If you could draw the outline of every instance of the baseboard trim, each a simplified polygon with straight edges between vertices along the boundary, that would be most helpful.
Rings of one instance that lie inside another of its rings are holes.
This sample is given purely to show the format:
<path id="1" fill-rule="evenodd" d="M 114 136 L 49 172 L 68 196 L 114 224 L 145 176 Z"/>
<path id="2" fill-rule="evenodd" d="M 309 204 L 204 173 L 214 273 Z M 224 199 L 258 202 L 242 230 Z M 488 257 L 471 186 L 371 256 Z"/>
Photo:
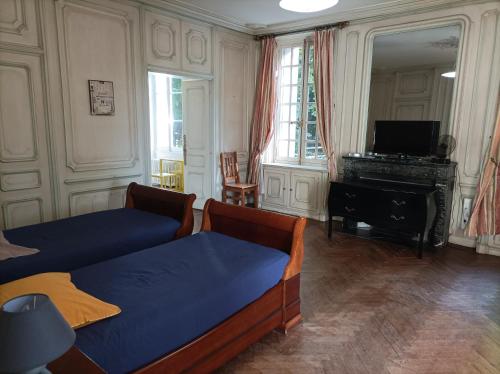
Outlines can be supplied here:
<path id="1" fill-rule="evenodd" d="M 474 248 L 477 246 L 476 239 L 466 237 L 451 235 L 449 238 L 449 243 L 464 247 Z"/>
<path id="2" fill-rule="evenodd" d="M 479 244 L 476 250 L 477 253 L 483 254 L 496 256 L 500 256 L 500 249 L 498 248 L 493 248 L 483 244 Z"/>

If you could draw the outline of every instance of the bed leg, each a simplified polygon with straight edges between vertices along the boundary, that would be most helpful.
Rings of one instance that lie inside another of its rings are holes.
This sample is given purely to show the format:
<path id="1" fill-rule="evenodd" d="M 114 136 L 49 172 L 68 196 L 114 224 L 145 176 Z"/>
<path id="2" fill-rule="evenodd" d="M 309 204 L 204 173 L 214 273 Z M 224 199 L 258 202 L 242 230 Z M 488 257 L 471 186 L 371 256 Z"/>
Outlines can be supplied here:
<path id="1" fill-rule="evenodd" d="M 283 288 L 283 296 L 282 321 L 281 325 L 276 329 L 285 334 L 291 329 L 301 322 L 302 318 L 300 310 L 300 274 L 298 274 L 293 277 L 289 279 L 284 281 Z"/>
<path id="2" fill-rule="evenodd" d="M 287 335 L 289 331 L 290 330 L 296 326 L 302 321 L 302 318 L 301 313 L 290 320 L 283 322 L 283 324 L 279 327 L 276 330 L 285 335 Z"/>

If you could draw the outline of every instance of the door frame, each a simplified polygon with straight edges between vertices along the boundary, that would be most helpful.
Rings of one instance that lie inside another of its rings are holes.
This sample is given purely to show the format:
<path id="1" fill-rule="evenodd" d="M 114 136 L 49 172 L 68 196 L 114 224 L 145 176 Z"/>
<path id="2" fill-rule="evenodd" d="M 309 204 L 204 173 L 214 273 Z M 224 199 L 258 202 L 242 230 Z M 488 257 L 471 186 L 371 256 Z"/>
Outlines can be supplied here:
<path id="1" fill-rule="evenodd" d="M 210 177 L 211 191 L 211 198 L 216 191 L 216 181 L 218 164 L 216 158 L 216 142 L 215 136 L 216 132 L 215 115 L 214 81 L 214 77 L 210 75 L 199 74 L 169 69 L 162 68 L 155 66 L 148 65 L 145 74 L 144 84 L 145 98 L 144 108 L 145 115 L 144 115 L 146 126 L 144 144 L 145 149 L 144 153 L 145 155 L 143 164 L 145 168 L 144 184 L 148 185 L 152 185 L 151 170 L 151 133 L 149 103 L 150 103 L 149 90 L 149 81 L 148 76 L 149 72 L 166 74 L 177 77 L 198 80 L 204 80 L 208 81 L 209 91 L 209 143 L 211 148 L 209 154 L 210 169 L 211 173 Z"/>

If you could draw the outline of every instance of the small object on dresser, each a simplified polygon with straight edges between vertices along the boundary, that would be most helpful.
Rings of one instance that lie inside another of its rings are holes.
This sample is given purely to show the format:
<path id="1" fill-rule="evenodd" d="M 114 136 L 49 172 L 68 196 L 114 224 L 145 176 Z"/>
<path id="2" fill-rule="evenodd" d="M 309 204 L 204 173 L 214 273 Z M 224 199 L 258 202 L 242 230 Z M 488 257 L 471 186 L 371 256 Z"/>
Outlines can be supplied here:
<path id="1" fill-rule="evenodd" d="M 43 374 L 50 373 L 44 365 L 63 355 L 75 342 L 75 333 L 51 301 L 47 295 L 39 294 L 30 294 L 17 297 L 6 302 L 0 309 L 0 373 L 16 373 Z"/>

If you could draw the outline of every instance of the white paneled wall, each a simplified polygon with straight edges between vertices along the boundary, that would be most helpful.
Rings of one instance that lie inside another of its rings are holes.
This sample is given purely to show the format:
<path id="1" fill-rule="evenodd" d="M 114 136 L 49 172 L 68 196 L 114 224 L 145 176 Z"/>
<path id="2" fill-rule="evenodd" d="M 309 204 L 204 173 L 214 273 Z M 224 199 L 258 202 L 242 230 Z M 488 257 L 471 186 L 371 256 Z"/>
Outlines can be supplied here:
<path id="1" fill-rule="evenodd" d="M 216 148 L 222 151 L 237 151 L 241 179 L 245 180 L 246 176 L 249 152 L 249 138 L 252 115 L 255 85 L 256 63 L 256 44 L 250 37 L 244 37 L 240 34 L 220 28 L 215 31 L 215 57 L 214 61 L 216 82 L 215 89 L 215 96 L 218 100 L 215 108 L 216 134 Z M 216 170 L 215 197 L 219 199 L 221 195 L 221 179 L 219 158 L 216 158 Z"/>
<path id="2" fill-rule="evenodd" d="M 433 12 L 408 15 L 382 20 L 352 24 L 338 33 L 334 91 L 336 103 L 334 115 L 337 124 L 333 135 L 339 157 L 343 154 L 355 151 L 360 152 L 364 151 L 367 131 L 371 68 L 371 57 L 373 41 L 376 35 L 393 32 L 453 24 L 459 24 L 462 28 L 461 44 L 459 48 L 457 71 L 458 77 L 454 90 L 456 94 L 455 99 L 451 106 L 449 132 L 457 139 L 458 145 L 452 157 L 458 164 L 457 184 L 455 190 L 450 242 L 475 247 L 475 240 L 463 236 L 463 232 L 459 227 L 462 200 L 466 197 L 473 198 L 485 153 L 488 146 L 494 122 L 500 75 L 500 5 L 499 1 L 438 10 Z M 500 241 L 492 239 L 487 239 L 480 247 L 481 251 L 500 254 Z M 377 80 L 376 84 L 384 84 Z"/>
<path id="3" fill-rule="evenodd" d="M 250 129 L 255 83 L 257 44 L 252 37 L 182 15 L 179 6 L 170 12 L 168 2 L 121 0 L 0 0 L 0 177 L 0 228 L 17 226 L 122 205 L 125 187 L 132 181 L 149 181 L 149 138 L 146 77 L 148 68 L 168 73 L 209 80 L 210 100 L 211 190 L 215 197 L 220 197 L 220 175 L 217 155 L 221 151 L 237 150 L 243 177 L 246 172 Z M 373 39 L 378 34 L 452 24 L 461 24 L 462 32 L 454 100 L 451 104 L 449 132 L 457 138 L 458 146 L 453 156 L 459 165 L 452 226 L 452 242 L 474 246 L 476 241 L 464 237 L 458 226 L 462 198 L 474 196 L 483 158 L 493 127 L 500 76 L 500 2 L 490 1 L 382 19 L 355 22 L 340 31 L 336 43 L 334 93 L 335 102 L 334 115 L 336 125 L 333 134 L 338 156 L 353 151 L 363 151 L 366 143 Z M 89 115 L 88 79 L 113 80 L 115 89 L 116 111 L 115 116 L 99 117 Z M 480 251 L 500 252 L 500 239 L 487 238 L 480 245 Z M 449 104 L 429 102 L 426 110 L 436 111 L 437 106 Z M 383 87 L 384 81 L 376 81 L 389 93 L 397 81 Z M 382 106 L 390 116 L 392 108 Z"/>
<path id="4" fill-rule="evenodd" d="M 1 0 L 0 5 L 0 176 L 0 229 L 13 227 L 123 206 L 127 184 L 133 181 L 144 182 L 149 181 L 149 137 L 147 81 L 147 69 L 207 80 L 209 110 L 203 114 L 209 127 L 206 131 L 210 146 L 208 183 L 215 185 L 218 166 L 216 158 L 220 148 L 237 150 L 242 156 L 242 162 L 246 163 L 248 148 L 248 129 L 252 103 L 255 71 L 255 44 L 251 36 L 223 29 L 210 24 L 169 12 L 167 6 L 162 9 L 147 6 L 138 1 L 84 0 Z M 113 80 L 116 111 L 113 116 L 94 116 L 90 114 L 88 80 Z M 225 65 L 214 70 L 214 56 Z M 206 191 L 215 190 L 210 185 Z"/>

